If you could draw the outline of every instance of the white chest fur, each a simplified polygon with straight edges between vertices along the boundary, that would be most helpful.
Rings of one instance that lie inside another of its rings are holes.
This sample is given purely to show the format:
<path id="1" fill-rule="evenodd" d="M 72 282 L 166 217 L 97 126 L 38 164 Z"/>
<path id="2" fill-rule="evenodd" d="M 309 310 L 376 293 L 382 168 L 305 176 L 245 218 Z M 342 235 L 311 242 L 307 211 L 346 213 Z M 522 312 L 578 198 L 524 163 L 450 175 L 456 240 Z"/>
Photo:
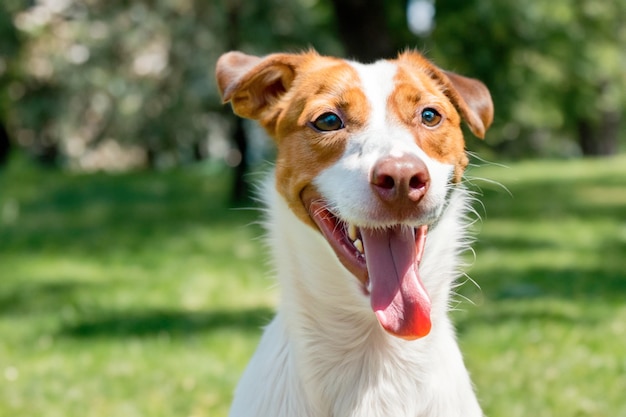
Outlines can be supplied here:
<path id="1" fill-rule="evenodd" d="M 281 289 L 281 299 L 277 316 L 265 330 L 258 348 L 238 386 L 230 417 L 381 417 L 385 416 L 404 417 L 477 417 L 482 415 L 476 399 L 446 312 L 452 283 L 457 273 L 457 258 L 465 237 L 464 227 L 465 191 L 461 189 L 453 191 L 445 213 L 429 234 L 424 258 L 420 267 L 424 283 L 432 299 L 432 331 L 427 337 L 413 341 L 406 341 L 390 336 L 381 328 L 356 280 L 340 263 L 321 235 L 300 221 L 271 187 L 266 187 L 269 207 L 267 223 L 268 239 Z"/>

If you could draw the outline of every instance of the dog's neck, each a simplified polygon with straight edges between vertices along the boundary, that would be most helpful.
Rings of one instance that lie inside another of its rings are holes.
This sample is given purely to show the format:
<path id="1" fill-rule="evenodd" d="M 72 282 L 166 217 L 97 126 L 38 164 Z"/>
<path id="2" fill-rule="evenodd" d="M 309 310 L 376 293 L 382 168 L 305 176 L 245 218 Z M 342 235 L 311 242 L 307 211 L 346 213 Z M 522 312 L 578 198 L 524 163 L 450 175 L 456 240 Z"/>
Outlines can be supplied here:
<path id="1" fill-rule="evenodd" d="M 452 194 L 451 201 L 437 226 L 429 234 L 424 258 L 420 267 L 432 302 L 433 330 L 425 339 L 409 342 L 387 334 L 378 323 L 359 281 L 345 269 L 320 233 L 298 219 L 276 191 L 267 187 L 265 195 L 269 206 L 267 223 L 268 237 L 281 290 L 280 309 L 289 347 L 295 356 L 299 368 L 295 371 L 304 386 L 313 387 L 318 391 L 307 393 L 313 403 L 335 404 L 336 408 L 330 415 L 346 415 L 340 411 L 374 407 L 384 416 L 384 411 L 374 398 L 391 396 L 404 403 L 418 415 L 424 406 L 423 402 L 408 400 L 412 392 L 402 392 L 426 378 L 431 365 L 425 360 L 437 354 L 429 351 L 433 341 L 441 334 L 451 334 L 451 327 L 446 314 L 451 284 L 457 272 L 457 259 L 462 243 L 464 225 L 459 224 L 459 212 L 465 209 L 464 191 L 460 189 Z M 372 390 L 372 402 L 350 397 L 350 393 L 364 391 L 352 389 L 355 384 L 373 384 L 363 390 Z"/>

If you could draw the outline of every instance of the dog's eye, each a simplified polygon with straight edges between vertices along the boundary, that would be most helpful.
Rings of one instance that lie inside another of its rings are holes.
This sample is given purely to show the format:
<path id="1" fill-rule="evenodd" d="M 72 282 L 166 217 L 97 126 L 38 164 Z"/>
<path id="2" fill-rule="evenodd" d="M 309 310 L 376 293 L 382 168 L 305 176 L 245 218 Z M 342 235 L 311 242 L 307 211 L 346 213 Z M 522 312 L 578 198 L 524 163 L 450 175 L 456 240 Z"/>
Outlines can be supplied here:
<path id="1" fill-rule="evenodd" d="M 312 124 L 314 128 L 320 131 L 333 131 L 338 130 L 344 128 L 344 124 L 340 117 L 336 113 L 328 112 L 323 114 L 313 121 Z"/>
<path id="2" fill-rule="evenodd" d="M 441 122 L 442 118 L 441 114 L 436 110 L 432 108 L 424 108 L 421 113 L 421 121 L 425 126 L 432 127 L 437 126 Z"/>

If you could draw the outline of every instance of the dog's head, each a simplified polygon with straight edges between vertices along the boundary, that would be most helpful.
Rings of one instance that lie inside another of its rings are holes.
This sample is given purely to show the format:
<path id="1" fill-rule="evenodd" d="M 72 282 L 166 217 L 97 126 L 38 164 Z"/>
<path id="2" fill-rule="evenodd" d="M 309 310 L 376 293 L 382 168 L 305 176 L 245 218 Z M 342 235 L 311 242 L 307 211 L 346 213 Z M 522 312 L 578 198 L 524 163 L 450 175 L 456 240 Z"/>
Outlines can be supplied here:
<path id="1" fill-rule="evenodd" d="M 487 88 L 479 81 L 441 70 L 416 52 L 401 53 L 396 60 L 384 60 L 368 65 L 323 56 L 311 51 L 303 54 L 275 54 L 260 58 L 236 52 L 225 53 L 218 61 L 216 75 L 224 102 L 230 101 L 236 114 L 259 121 L 277 143 L 276 187 L 294 212 L 302 221 L 321 232 L 343 265 L 361 282 L 381 325 L 391 334 L 409 339 L 425 336 L 430 330 L 430 300 L 419 277 L 418 267 L 424 248 L 427 229 L 443 213 L 450 188 L 459 181 L 468 162 L 461 126 L 462 118 L 477 137 L 483 137 L 493 118 L 493 105 Z"/>

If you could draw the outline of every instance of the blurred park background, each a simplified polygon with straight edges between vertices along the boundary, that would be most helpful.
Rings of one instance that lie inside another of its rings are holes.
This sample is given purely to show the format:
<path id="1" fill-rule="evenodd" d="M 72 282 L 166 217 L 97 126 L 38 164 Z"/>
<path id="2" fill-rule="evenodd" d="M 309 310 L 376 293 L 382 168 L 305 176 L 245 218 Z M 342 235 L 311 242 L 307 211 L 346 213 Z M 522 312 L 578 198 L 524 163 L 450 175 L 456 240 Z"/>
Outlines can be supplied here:
<path id="1" fill-rule="evenodd" d="M 405 47 L 419 49 L 441 67 L 483 80 L 492 92 L 497 117 L 484 142 L 468 137 L 468 149 L 478 156 L 468 172 L 468 186 L 479 194 L 476 253 L 467 255 L 469 278 L 457 291 L 459 303 L 453 306 L 461 344 L 487 416 L 626 416 L 626 113 L 626 0 L 388 0 L 135 0 L 1 0 L 0 5 L 0 416 L 226 416 L 234 387 L 272 313 L 277 293 L 266 259 L 250 185 L 272 154 L 271 144 L 253 125 L 236 118 L 219 100 L 212 70 L 220 54 L 233 48 L 256 54 L 307 49 L 367 61 L 393 56 Z"/>

